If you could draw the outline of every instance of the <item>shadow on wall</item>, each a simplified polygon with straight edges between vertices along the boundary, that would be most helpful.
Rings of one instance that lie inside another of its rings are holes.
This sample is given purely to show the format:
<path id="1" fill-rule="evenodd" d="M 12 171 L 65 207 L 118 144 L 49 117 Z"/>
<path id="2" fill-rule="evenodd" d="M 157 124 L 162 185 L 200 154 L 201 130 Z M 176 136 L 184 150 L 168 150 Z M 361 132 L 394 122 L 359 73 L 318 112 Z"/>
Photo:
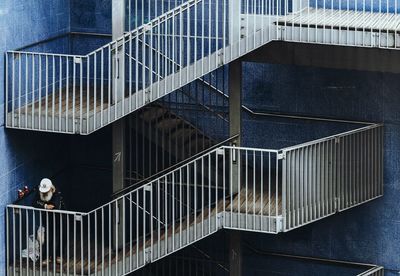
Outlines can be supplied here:
<path id="1" fill-rule="evenodd" d="M 2 194 L 2 203 L 5 205 L 17 201 L 17 190 L 27 186 L 31 190 L 37 186 L 43 177 L 53 177 L 58 178 L 68 166 L 68 136 L 54 134 L 31 132 L 16 130 L 9 130 L 2 127 L 0 132 L 4 132 L 0 136 L 0 147 L 3 152 L 0 156 L 0 168 L 1 182 L 0 191 Z"/>
<path id="2" fill-rule="evenodd" d="M 51 179 L 57 188 L 63 195 L 67 209 L 77 211 L 86 211 L 98 206 L 110 199 L 112 178 L 111 155 L 111 137 L 110 126 L 90 136 L 71 136 L 71 135 L 14 130 L 5 130 L 6 135 L 0 135 L 0 146 L 6 153 L 6 160 L 0 160 L 2 166 L 0 166 L 1 173 L 9 171 L 8 167 L 17 168 L 2 176 L 2 183 L 8 184 L 1 186 L 0 190 L 5 196 L 1 199 L 4 205 L 17 201 L 17 190 L 27 186 L 31 190 L 36 189 L 42 178 L 46 177 Z M 33 192 L 24 200 L 17 204 L 31 205 L 35 192 Z"/>
<path id="3" fill-rule="evenodd" d="M 108 126 L 88 136 L 71 136 L 69 167 L 69 183 L 65 186 L 64 193 L 67 201 L 68 209 L 76 211 L 89 211 L 109 201 L 112 190 L 112 131 L 112 127 Z"/>

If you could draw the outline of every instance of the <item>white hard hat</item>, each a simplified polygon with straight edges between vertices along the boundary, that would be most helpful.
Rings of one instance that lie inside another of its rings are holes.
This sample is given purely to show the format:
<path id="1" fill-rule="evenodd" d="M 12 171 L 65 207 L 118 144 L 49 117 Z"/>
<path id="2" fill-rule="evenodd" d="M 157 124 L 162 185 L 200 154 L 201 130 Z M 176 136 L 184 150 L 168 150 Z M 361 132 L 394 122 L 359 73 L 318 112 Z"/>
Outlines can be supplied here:
<path id="1" fill-rule="evenodd" d="M 53 186 L 52 182 L 51 180 L 47 178 L 43 178 L 40 183 L 39 187 L 39 191 L 42 193 L 46 193 L 50 191 Z"/>

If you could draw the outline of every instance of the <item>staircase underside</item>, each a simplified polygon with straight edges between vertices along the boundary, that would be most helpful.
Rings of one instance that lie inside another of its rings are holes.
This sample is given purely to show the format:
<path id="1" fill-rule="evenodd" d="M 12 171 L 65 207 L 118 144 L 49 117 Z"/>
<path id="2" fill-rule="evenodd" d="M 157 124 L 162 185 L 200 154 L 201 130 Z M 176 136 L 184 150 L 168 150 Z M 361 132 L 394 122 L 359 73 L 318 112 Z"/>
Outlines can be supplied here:
<path id="1" fill-rule="evenodd" d="M 126 244 L 116 252 L 115 248 L 104 246 L 99 242 L 92 241 L 90 249 L 85 247 L 81 256 L 80 240 L 76 241 L 76 250 L 74 244 L 70 243 L 70 252 L 76 251 L 76 260 L 70 258 L 64 253 L 62 264 L 49 263 L 49 266 L 45 265 L 41 266 L 39 262 L 34 263 L 25 259 L 15 263 L 16 275 L 32 275 L 41 271 L 45 273 L 47 269 L 52 273 L 53 269 L 60 275 L 93 275 L 113 273 L 124 276 L 124 272 L 132 272 L 144 266 L 149 262 L 153 262 L 208 236 L 223 228 L 238 229 L 252 231 L 261 231 L 267 233 L 275 233 L 277 224 L 282 212 L 282 203 L 280 195 L 277 202 L 273 193 L 249 190 L 242 189 L 240 193 L 233 197 L 232 203 L 229 199 L 221 199 L 217 205 L 201 207 L 197 213 L 192 212 L 188 217 L 170 224 L 162 230 L 145 237 L 140 238 L 141 242 L 136 244 Z M 153 244 L 153 251 L 150 256 L 148 249 Z M 87 245 L 89 243 L 85 242 L 81 244 Z"/>

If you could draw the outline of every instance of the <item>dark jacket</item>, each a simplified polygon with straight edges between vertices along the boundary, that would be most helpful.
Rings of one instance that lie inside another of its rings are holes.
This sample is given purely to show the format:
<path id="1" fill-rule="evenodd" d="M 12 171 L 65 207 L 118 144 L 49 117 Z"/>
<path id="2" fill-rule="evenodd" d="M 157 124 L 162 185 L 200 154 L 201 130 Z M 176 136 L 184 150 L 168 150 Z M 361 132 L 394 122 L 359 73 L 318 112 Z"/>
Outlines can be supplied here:
<path id="1" fill-rule="evenodd" d="M 61 193 L 56 191 L 53 195 L 50 201 L 46 202 L 41 200 L 40 195 L 41 194 L 37 193 L 36 197 L 33 203 L 33 207 L 43 209 L 45 209 L 45 204 L 50 204 L 55 206 L 54 209 L 55 210 L 62 210 L 64 209 L 64 205 L 63 198 L 61 194 Z"/>

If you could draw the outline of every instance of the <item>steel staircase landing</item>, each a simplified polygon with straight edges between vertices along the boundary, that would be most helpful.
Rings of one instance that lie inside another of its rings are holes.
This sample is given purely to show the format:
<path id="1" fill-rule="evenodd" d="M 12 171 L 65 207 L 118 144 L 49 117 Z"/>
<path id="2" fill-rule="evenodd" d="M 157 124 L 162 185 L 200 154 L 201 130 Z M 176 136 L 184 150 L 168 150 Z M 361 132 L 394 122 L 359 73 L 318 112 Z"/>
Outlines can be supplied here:
<path id="1" fill-rule="evenodd" d="M 219 200 L 217 204 L 211 207 L 207 206 L 200 208 L 186 217 L 162 227 L 160 229 L 143 237 L 139 237 L 140 243 L 127 243 L 123 249 L 120 247 L 118 251 L 113 248 L 106 248 L 102 253 L 100 245 L 96 247 L 93 243 L 90 248 L 87 247 L 83 248 L 84 256 L 80 256 L 81 248 L 75 249 L 71 246 L 70 251 L 75 250 L 79 254 L 73 259 L 66 259 L 65 254 L 60 264 L 49 263 L 49 271 L 56 271 L 56 275 L 63 275 L 63 273 L 78 275 L 124 275 L 142 267 L 150 262 L 160 259 L 214 233 L 223 228 L 224 223 L 232 228 L 240 227 L 244 229 L 248 223 L 251 228 L 257 219 L 258 222 L 262 216 L 280 216 L 282 212 L 282 202 L 281 198 L 275 203 L 275 194 L 269 194 L 268 191 L 260 191 L 246 190 L 244 187 L 240 192 L 233 196 L 233 201 L 229 197 Z M 17 268 L 22 267 L 22 270 L 17 269 L 17 275 L 31 275 L 47 271 L 48 265 L 44 263 L 41 267 L 37 261 L 35 268 L 30 261 L 30 268 L 26 268 L 27 264 L 23 260 L 23 263 L 15 263 Z M 153 249 L 151 254 L 147 250 L 151 245 Z M 244 213 L 251 217 L 245 218 Z M 96 259 L 95 256 L 100 256 L 100 259 Z M 86 256 L 92 256 L 91 260 Z"/>

